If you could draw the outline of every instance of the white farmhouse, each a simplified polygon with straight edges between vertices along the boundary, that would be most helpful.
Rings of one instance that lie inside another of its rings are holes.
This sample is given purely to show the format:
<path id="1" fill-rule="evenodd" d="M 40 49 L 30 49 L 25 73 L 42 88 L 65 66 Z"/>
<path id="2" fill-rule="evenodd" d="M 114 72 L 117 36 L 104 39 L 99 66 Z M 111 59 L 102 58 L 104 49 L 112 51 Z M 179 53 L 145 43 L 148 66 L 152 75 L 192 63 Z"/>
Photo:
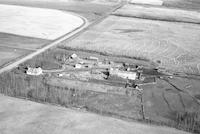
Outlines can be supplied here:
<path id="1" fill-rule="evenodd" d="M 38 67 L 39 68 L 34 68 L 28 67 L 27 71 L 25 72 L 29 75 L 33 75 L 37 76 L 42 74 L 42 68 Z"/>

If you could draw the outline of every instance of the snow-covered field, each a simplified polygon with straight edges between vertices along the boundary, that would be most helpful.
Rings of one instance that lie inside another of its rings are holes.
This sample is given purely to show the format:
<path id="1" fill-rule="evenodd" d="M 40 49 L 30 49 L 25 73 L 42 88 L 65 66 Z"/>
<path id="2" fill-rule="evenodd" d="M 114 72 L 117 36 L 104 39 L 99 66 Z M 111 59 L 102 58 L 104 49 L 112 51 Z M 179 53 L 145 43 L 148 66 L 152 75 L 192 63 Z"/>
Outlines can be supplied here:
<path id="1" fill-rule="evenodd" d="M 36 8 L 19 6 L 10 5 L 6 5 L 0 4 L 0 32 L 8 33 L 13 34 L 31 37 L 46 39 L 53 40 L 65 34 L 70 32 L 75 29 L 81 26 L 84 22 L 80 17 L 61 11 L 57 10 L 49 9 Z"/>

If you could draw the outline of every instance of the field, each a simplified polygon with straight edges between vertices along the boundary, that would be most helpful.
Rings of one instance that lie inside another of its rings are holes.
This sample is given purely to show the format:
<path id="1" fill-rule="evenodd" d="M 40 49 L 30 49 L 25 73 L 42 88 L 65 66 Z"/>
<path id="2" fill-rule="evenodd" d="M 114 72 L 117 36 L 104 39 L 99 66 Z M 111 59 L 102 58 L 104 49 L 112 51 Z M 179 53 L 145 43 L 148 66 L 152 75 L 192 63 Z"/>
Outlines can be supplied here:
<path id="1" fill-rule="evenodd" d="M 0 95 L 0 110 L 1 114 L 0 115 L 1 119 L 0 124 L 0 133 L 12 134 L 14 132 L 17 134 L 26 134 L 30 133 L 41 134 L 62 134 L 66 133 L 75 134 L 79 133 L 86 134 L 109 134 L 111 133 L 120 134 L 124 133 L 129 134 L 142 134 L 148 131 L 149 134 L 169 134 L 167 133 L 174 134 L 186 134 L 186 132 L 179 131 L 172 128 L 153 126 L 146 125 L 138 123 L 132 122 L 127 122 L 109 117 L 105 117 L 94 114 L 88 113 L 89 112 L 80 111 L 53 106 L 46 104 L 46 105 L 33 102 L 25 100 L 17 99 Z"/>
<path id="2" fill-rule="evenodd" d="M 161 66 L 174 71 L 195 74 L 199 74 L 199 52 L 200 48 L 198 47 L 199 37 L 200 32 L 199 25 L 194 24 L 178 23 L 151 20 L 145 19 L 141 19 L 128 17 L 110 16 L 98 25 L 90 29 L 84 33 L 75 40 L 68 43 L 64 43 L 61 45 L 74 48 L 98 51 L 118 55 L 122 55 L 132 57 L 139 57 L 150 60 L 154 61 L 161 60 Z"/>
<path id="3" fill-rule="evenodd" d="M 50 40 L 43 39 L 30 37 L 17 35 L 13 34 L 4 33 L 0 33 L 0 37 L 1 43 L 0 41 L 0 46 L 10 48 L 20 49 L 35 50 L 50 42 Z"/>
<path id="4" fill-rule="evenodd" d="M 25 55 L 31 52 L 32 51 L 20 49 L 11 48 L 7 48 L 3 47 L 0 46 L 0 66 L 5 66 L 5 65 L 13 60 L 17 59 L 15 58 L 20 58 L 20 57 Z"/>
<path id="5" fill-rule="evenodd" d="M 51 0 L 8 0 L 10 1 L 4 0 L 0 0 L 0 3 L 3 4 L 18 5 L 32 7 L 44 8 L 51 9 L 55 9 L 63 11 L 73 12 L 87 18 L 87 20 L 91 22 L 100 17 L 109 11 L 115 6 L 119 3 L 114 0 L 114 1 L 111 0 L 110 2 L 106 0 L 87 0 L 83 1 L 77 0 L 59 0 L 59 2 Z"/>
<path id="6" fill-rule="evenodd" d="M 112 14 L 124 17 L 133 17 L 145 19 L 160 20 L 166 21 L 179 22 L 194 23 L 199 24 L 200 22 L 200 13 L 197 11 L 191 11 L 180 9 L 173 9 L 161 7 L 144 6 L 136 5 L 126 5 L 124 6 Z"/>
<path id="7" fill-rule="evenodd" d="M 68 13 L 65 13 L 61 11 L 51 9 L 33 8 L 20 6 L 6 5 L 0 5 L 0 10 L 3 14 L 0 15 L 0 23 L 1 27 L 0 28 L 0 32 L 9 33 L 24 36 L 32 37 L 50 40 L 53 40 L 63 35 L 72 31 L 83 24 L 83 20 L 80 18 L 76 16 L 72 15 Z M 10 17 L 5 17 L 8 16 Z"/>
<path id="8" fill-rule="evenodd" d="M 164 4 L 163 5 L 167 7 L 174 8 L 179 8 L 187 10 L 194 10 L 199 12 L 200 10 L 200 1 L 198 0 L 163 0 L 164 2 Z"/>

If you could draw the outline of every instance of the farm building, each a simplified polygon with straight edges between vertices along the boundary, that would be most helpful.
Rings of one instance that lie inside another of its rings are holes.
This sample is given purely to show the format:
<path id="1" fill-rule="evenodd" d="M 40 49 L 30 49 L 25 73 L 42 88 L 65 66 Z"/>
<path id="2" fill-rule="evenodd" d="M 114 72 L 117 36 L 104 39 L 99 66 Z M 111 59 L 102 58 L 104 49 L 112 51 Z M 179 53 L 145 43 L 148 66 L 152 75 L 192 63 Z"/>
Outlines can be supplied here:
<path id="1" fill-rule="evenodd" d="M 31 68 L 29 66 L 26 72 L 28 75 L 36 75 L 37 76 L 42 74 L 42 68 L 38 67 L 39 68 Z"/>
<path id="2" fill-rule="evenodd" d="M 90 60 L 92 60 L 98 62 L 99 59 L 96 57 L 91 56 L 87 59 Z"/>
<path id="3" fill-rule="evenodd" d="M 137 76 L 137 73 L 135 72 L 124 71 L 116 69 L 111 68 L 110 71 L 110 75 L 116 75 L 117 76 L 125 79 L 136 80 Z"/>
<path id="4" fill-rule="evenodd" d="M 82 65 L 80 64 L 75 64 L 74 67 L 78 69 L 82 68 Z"/>
<path id="5" fill-rule="evenodd" d="M 78 58 L 79 57 L 75 54 L 73 54 L 69 57 L 72 59 Z"/>

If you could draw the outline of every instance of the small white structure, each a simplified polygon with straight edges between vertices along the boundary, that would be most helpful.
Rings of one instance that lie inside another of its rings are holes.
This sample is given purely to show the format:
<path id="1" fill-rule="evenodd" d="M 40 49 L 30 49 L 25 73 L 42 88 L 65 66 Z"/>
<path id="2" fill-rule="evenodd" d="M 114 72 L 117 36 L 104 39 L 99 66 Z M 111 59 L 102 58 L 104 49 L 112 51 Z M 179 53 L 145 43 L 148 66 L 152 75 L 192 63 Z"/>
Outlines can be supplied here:
<path id="1" fill-rule="evenodd" d="M 37 76 L 42 74 L 42 68 L 38 67 L 39 68 L 32 68 L 28 67 L 28 70 L 25 72 L 29 75 L 33 75 Z"/>
<path id="2" fill-rule="evenodd" d="M 92 60 L 97 61 L 97 63 L 99 59 L 96 57 L 90 56 L 89 59 Z"/>
<path id="3" fill-rule="evenodd" d="M 79 64 L 83 65 L 85 63 L 82 59 L 80 62 L 79 60 Z"/>
<path id="4" fill-rule="evenodd" d="M 78 56 L 76 54 L 72 54 L 70 57 L 73 59 L 77 58 Z"/>
<path id="5" fill-rule="evenodd" d="M 64 75 L 61 73 L 56 74 L 59 76 L 57 77 L 62 77 Z"/>
<path id="6" fill-rule="evenodd" d="M 83 67 L 82 66 L 81 64 L 75 64 L 75 68 L 79 69 Z"/>
<path id="7" fill-rule="evenodd" d="M 137 73 L 135 72 L 122 71 L 120 70 L 111 68 L 110 71 L 110 75 L 116 75 L 117 76 L 125 79 L 136 80 L 137 76 Z"/>
<path id="8" fill-rule="evenodd" d="M 155 5 L 163 5 L 163 1 L 161 0 L 130 0 L 129 3 L 134 4 L 142 4 Z"/>

